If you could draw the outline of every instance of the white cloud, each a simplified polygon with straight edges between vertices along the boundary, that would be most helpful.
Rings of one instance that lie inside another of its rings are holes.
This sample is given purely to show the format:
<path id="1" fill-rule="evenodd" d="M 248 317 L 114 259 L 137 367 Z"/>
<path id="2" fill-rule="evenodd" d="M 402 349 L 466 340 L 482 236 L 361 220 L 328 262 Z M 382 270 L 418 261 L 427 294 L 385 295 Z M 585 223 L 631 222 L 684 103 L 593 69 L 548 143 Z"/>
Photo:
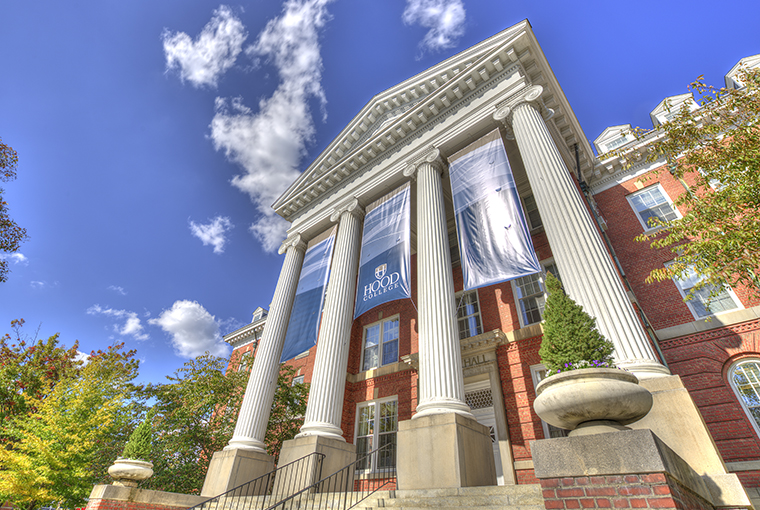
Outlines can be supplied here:
<path id="1" fill-rule="evenodd" d="M 212 244 L 214 253 L 220 254 L 224 252 L 224 246 L 227 240 L 224 234 L 234 227 L 228 217 L 217 216 L 207 224 L 197 224 L 191 220 L 189 227 L 192 235 L 201 240 L 204 246 Z"/>
<path id="2" fill-rule="evenodd" d="M 420 44 L 422 50 L 438 51 L 452 47 L 457 43 L 457 39 L 464 34 L 466 14 L 463 2 L 459 0 L 408 0 L 402 18 L 405 24 L 417 24 L 430 29 Z"/>
<path id="3" fill-rule="evenodd" d="M 75 356 L 74 360 L 77 361 L 82 361 L 85 366 L 89 361 L 90 357 L 90 355 L 88 354 L 77 350 L 77 354 Z"/>
<path id="4" fill-rule="evenodd" d="M 232 184 L 249 195 L 261 215 L 257 222 L 250 226 L 250 230 L 267 251 L 274 251 L 284 238 L 288 223 L 275 214 L 270 206 L 299 175 L 299 163 L 305 152 L 306 145 L 313 140 L 315 130 L 309 106 L 309 99 L 319 99 L 323 112 L 327 101 L 321 85 L 322 62 L 318 37 L 319 31 L 329 19 L 326 7 L 330 0 L 287 0 L 279 17 L 271 20 L 259 35 L 256 43 L 245 50 L 253 58 L 261 58 L 277 67 L 280 82 L 273 95 L 260 101 L 258 113 L 243 104 L 242 98 L 217 98 L 215 115 L 211 123 L 211 138 L 217 151 L 223 150 L 228 159 L 241 165 L 245 172 L 232 178 Z"/>
<path id="5" fill-rule="evenodd" d="M 214 11 L 214 15 L 194 41 L 186 33 L 180 32 L 172 33 L 167 29 L 163 30 L 162 39 L 166 60 L 167 72 L 178 68 L 182 81 L 187 80 L 196 87 L 208 86 L 215 88 L 221 75 L 233 66 L 247 36 L 244 26 L 241 21 L 236 18 L 230 8 L 221 4 L 218 9 Z"/>
<path id="6" fill-rule="evenodd" d="M 28 265 L 28 258 L 21 253 L 11 253 L 9 254 L 5 253 L 0 255 L 0 260 L 7 260 L 13 262 L 14 264 L 18 264 L 23 263 L 24 265 Z"/>
<path id="7" fill-rule="evenodd" d="M 122 336 L 131 336 L 136 340 L 145 340 L 150 337 L 144 332 L 144 328 L 140 320 L 135 312 L 124 310 L 118 310 L 110 308 L 104 308 L 96 304 L 86 310 L 87 315 L 104 315 L 124 321 L 113 325 L 114 332 Z"/>
<path id="8" fill-rule="evenodd" d="M 127 293 L 122 286 L 117 286 L 111 285 L 106 289 L 111 290 L 121 295 L 127 295 Z"/>
<path id="9" fill-rule="evenodd" d="M 188 358 L 193 358 L 207 351 L 216 356 L 224 356 L 228 354 L 228 345 L 223 342 L 218 321 L 198 302 L 186 300 L 177 300 L 169 310 L 164 310 L 158 317 L 147 321 L 151 324 L 159 326 L 172 337 L 172 344 L 178 356 Z"/>

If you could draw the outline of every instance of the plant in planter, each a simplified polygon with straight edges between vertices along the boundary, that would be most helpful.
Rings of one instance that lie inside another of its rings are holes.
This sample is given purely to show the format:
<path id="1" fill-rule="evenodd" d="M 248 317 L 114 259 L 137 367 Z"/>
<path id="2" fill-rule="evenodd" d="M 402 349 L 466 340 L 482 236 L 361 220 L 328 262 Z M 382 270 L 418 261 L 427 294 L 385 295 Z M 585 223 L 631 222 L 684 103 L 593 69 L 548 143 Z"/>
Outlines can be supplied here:
<path id="1" fill-rule="evenodd" d="M 570 436 L 601 433 L 627 429 L 626 425 L 639 420 L 649 412 L 653 402 L 651 392 L 638 385 L 638 379 L 631 373 L 614 368 L 613 345 L 595 328 L 595 319 L 588 314 L 563 291 L 561 284 L 553 275 L 547 274 L 546 284 L 549 295 L 544 312 L 544 335 L 539 353 L 543 362 L 547 367 L 547 376 L 536 388 L 537 397 L 534 403 L 534 410 L 545 421 L 554 426 L 570 430 Z"/>
<path id="2" fill-rule="evenodd" d="M 136 487 L 138 482 L 148 479 L 153 475 L 153 464 L 149 461 L 152 451 L 153 434 L 151 425 L 153 413 L 149 412 L 144 419 L 131 434 L 126 444 L 122 454 L 108 470 L 109 475 L 115 479 L 114 485 L 118 485 L 130 487 Z"/>

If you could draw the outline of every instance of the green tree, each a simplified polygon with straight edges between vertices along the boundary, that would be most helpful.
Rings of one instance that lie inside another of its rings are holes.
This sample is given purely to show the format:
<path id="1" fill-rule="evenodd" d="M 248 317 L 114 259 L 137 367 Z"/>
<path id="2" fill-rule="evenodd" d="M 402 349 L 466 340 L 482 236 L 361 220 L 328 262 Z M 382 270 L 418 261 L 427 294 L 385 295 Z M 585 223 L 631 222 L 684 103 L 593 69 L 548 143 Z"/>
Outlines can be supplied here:
<path id="1" fill-rule="evenodd" d="M 688 189 L 674 201 L 683 215 L 682 219 L 667 221 L 651 218 L 650 225 L 661 228 L 654 232 L 640 235 L 637 239 L 657 249 L 666 248 L 673 252 L 674 262 L 666 267 L 653 269 L 646 281 L 660 281 L 672 278 L 685 279 L 692 270 L 702 278 L 689 295 L 706 287 L 715 296 L 726 282 L 733 286 L 745 285 L 756 295 L 760 294 L 760 183 L 760 69 L 743 70 L 739 76 L 746 87 L 740 90 L 722 88 L 718 90 L 706 85 L 702 76 L 689 86 L 700 99 L 701 108 L 691 113 L 686 104 L 673 119 L 656 128 L 655 141 L 649 145 L 649 161 L 666 160 L 668 170 Z M 639 129 L 635 132 L 639 138 L 652 139 L 652 132 Z"/>
<path id="2" fill-rule="evenodd" d="M 145 418 L 135 429 L 130 436 L 121 455 L 122 458 L 150 462 L 152 457 L 153 437 L 152 424 L 154 413 L 150 410 Z"/>
<path id="3" fill-rule="evenodd" d="M 302 383 L 292 383 L 296 370 L 291 366 L 283 365 L 278 378 L 277 385 L 265 438 L 268 453 L 275 457 L 275 464 L 279 459 L 280 451 L 284 442 L 294 438 L 303 424 L 309 387 Z"/>
<path id="4" fill-rule="evenodd" d="M 27 239 L 27 234 L 25 229 L 18 226 L 16 222 L 10 218 L 7 202 L 3 198 L 4 189 L 0 186 L 0 252 L 11 253 L 17 252 L 21 243 Z M 7 182 L 16 178 L 16 171 L 18 160 L 17 152 L 13 148 L 2 142 L 0 137 L 0 182 Z M 0 282 L 6 281 L 8 270 L 8 262 L 4 258 L 0 258 Z"/>
<path id="5" fill-rule="evenodd" d="M 11 501 L 15 506 L 30 509 L 53 501 L 64 507 L 83 506 L 94 484 L 103 479 L 105 466 L 98 460 L 108 455 L 123 430 L 132 430 L 135 408 L 132 404 L 135 388 L 130 382 L 137 374 L 138 364 L 133 351 L 125 352 L 116 346 L 104 351 L 93 353 L 81 369 L 60 379 L 46 396 L 40 399 L 32 395 L 24 395 L 30 409 L 36 410 L 29 415 L 16 415 L 4 424 L 6 433 L 13 441 L 0 450 L 0 499 Z"/>
<path id="6" fill-rule="evenodd" d="M 581 368 L 600 367 L 614 367 L 612 355 L 614 347 L 596 328 L 595 319 L 583 310 L 582 306 L 566 295 L 559 280 L 550 273 L 547 273 L 546 284 L 548 295 L 544 311 L 543 334 L 539 355 L 549 374 Z"/>

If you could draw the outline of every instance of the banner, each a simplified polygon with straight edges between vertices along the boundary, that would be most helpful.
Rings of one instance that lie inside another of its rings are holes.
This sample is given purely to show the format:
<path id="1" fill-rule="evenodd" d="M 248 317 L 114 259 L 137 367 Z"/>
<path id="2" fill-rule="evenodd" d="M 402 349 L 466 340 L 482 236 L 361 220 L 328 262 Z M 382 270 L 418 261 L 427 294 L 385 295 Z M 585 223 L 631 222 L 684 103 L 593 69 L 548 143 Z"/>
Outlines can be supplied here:
<path id="1" fill-rule="evenodd" d="M 379 305 L 391 301 L 410 297 L 410 186 L 408 183 L 368 206 L 364 224 L 354 318 Z"/>
<path id="2" fill-rule="evenodd" d="M 324 300 L 326 286 L 329 279 L 329 272 L 335 236 L 334 228 L 325 239 L 316 242 L 306 250 L 290 318 L 280 362 L 284 362 L 306 351 L 316 345 Z"/>
<path id="3" fill-rule="evenodd" d="M 464 283 L 464 288 L 468 290 L 536 273 L 542 270 L 534 251 L 530 234 L 526 223 L 513 176 L 499 132 L 495 130 L 451 157 L 449 167 Z"/>

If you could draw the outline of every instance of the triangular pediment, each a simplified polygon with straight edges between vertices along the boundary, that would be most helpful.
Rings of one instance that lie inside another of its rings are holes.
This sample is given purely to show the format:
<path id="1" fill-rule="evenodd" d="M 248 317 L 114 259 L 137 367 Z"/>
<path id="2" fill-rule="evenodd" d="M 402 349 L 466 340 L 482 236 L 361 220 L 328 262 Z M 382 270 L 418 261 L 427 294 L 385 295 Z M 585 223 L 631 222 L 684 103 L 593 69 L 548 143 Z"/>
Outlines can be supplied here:
<path id="1" fill-rule="evenodd" d="M 619 125 L 607 127 L 593 142 L 598 154 L 601 155 L 605 153 L 618 148 L 635 139 L 635 137 L 632 132 L 631 124 L 626 124 L 622 125 Z"/>
<path id="2" fill-rule="evenodd" d="M 691 93 L 685 93 L 679 95 L 669 96 L 662 100 L 650 114 L 654 127 L 656 127 L 667 122 L 676 116 L 681 110 L 684 104 L 688 104 L 689 110 L 693 111 L 699 108 Z"/>
<path id="3" fill-rule="evenodd" d="M 726 87 L 730 88 L 739 89 L 744 87 L 744 85 L 739 77 L 743 68 L 749 69 L 760 68 L 760 54 L 756 55 L 743 58 L 735 65 L 732 68 L 725 76 Z"/>
<path id="4" fill-rule="evenodd" d="M 421 129 L 450 109 L 482 83 L 518 62 L 520 49 L 514 46 L 514 41 L 531 29 L 529 23 L 525 20 L 376 95 L 371 99 L 342 131 L 272 206 L 278 213 L 286 217 L 374 160 L 382 154 L 415 135 Z"/>

